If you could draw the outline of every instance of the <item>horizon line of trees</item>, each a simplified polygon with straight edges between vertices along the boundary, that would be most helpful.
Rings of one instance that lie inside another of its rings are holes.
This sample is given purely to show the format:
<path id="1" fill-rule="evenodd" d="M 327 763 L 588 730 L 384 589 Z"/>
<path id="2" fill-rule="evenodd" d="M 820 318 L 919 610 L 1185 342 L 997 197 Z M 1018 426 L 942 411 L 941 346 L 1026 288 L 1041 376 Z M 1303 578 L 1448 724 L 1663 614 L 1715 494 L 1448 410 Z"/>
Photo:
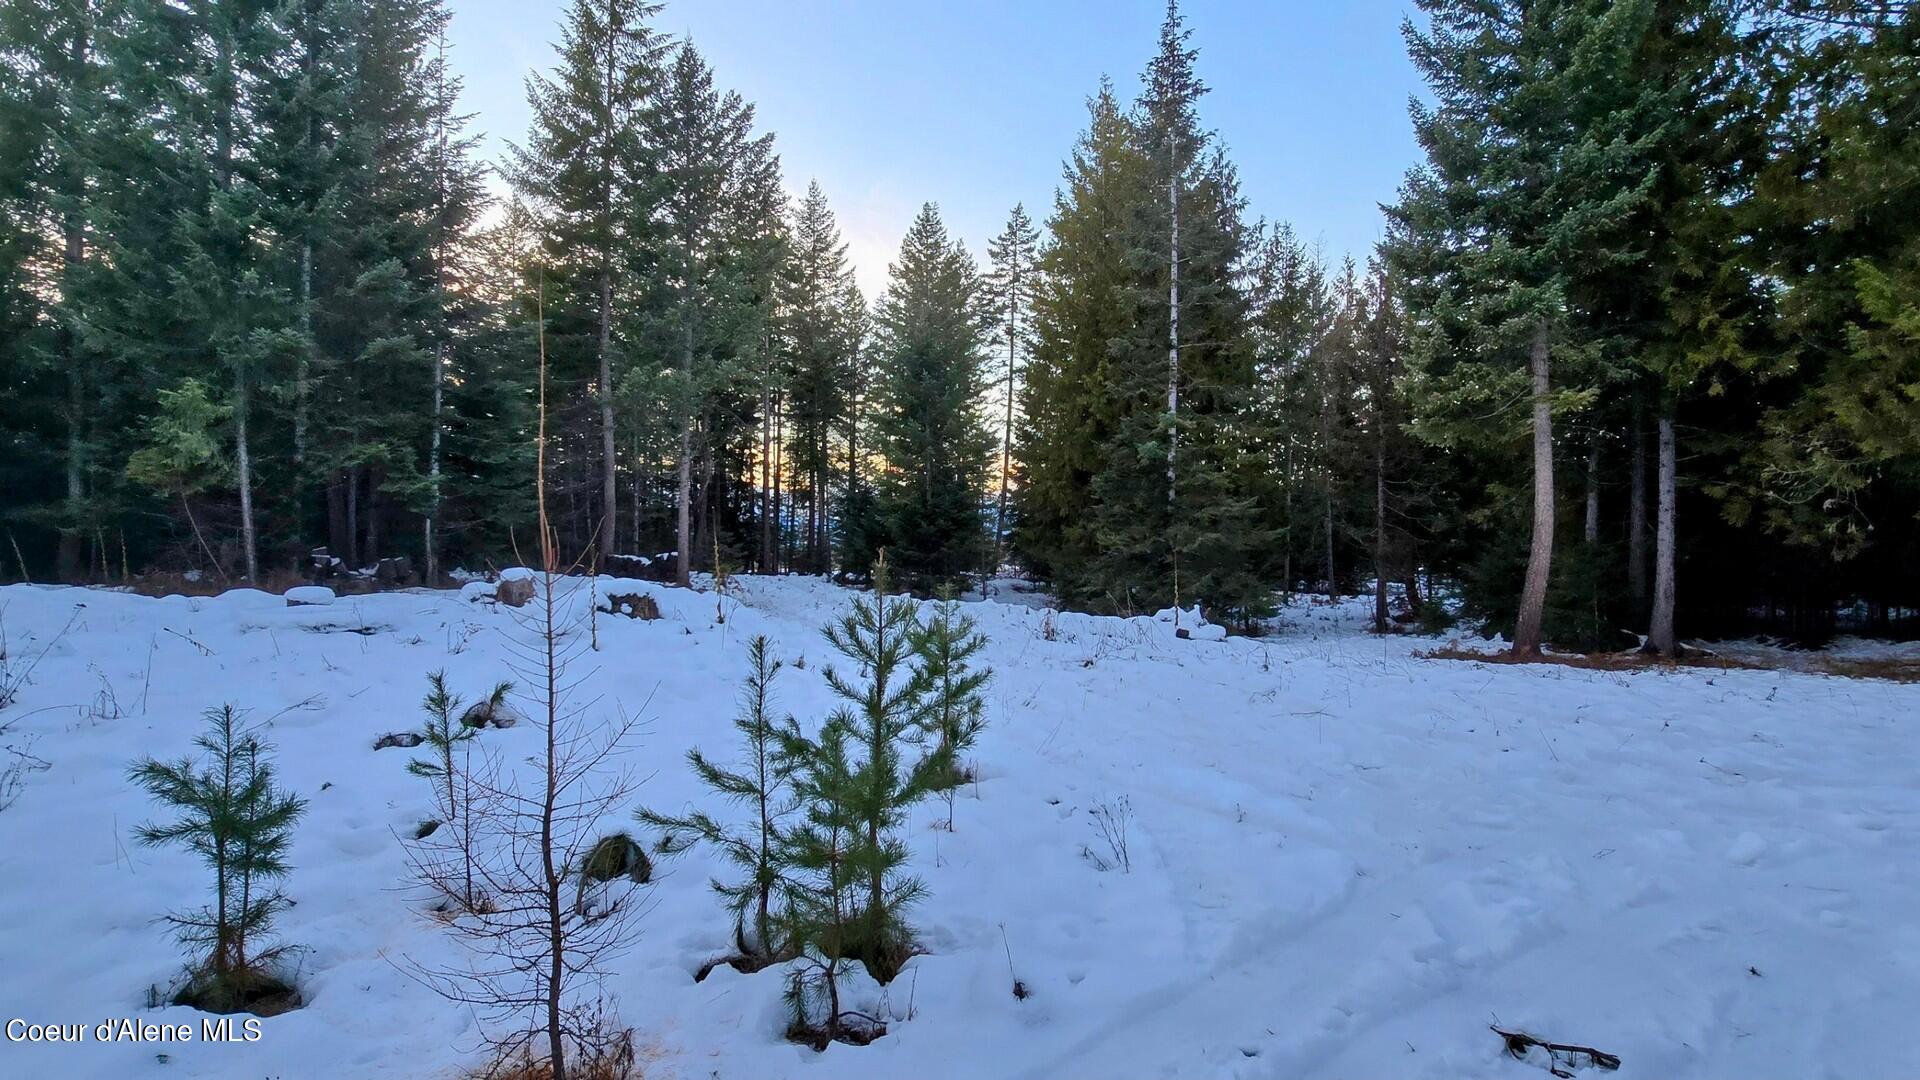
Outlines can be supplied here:
<path id="1" fill-rule="evenodd" d="M 527 79 L 534 123 L 499 167 L 512 195 L 493 201 L 446 62 L 445 0 L 11 0 L 0 15 L 0 506 L 16 576 L 49 564 L 61 580 L 116 580 L 138 567 L 199 568 L 238 579 L 304 565 L 319 542 L 350 567 L 410 554 L 434 582 L 451 566 L 507 559 L 531 526 L 535 336 L 544 331 L 551 367 L 547 481 L 560 542 L 589 562 L 668 552 L 673 581 L 700 569 L 863 575 L 882 547 L 905 585 L 923 593 L 1012 563 L 1049 582 L 1065 605 L 1123 614 L 1194 605 L 1250 629 L 1292 590 L 1374 591 L 1376 622 L 1444 619 L 1442 599 L 1520 648 L 1620 646 L 1630 630 L 1664 653 L 1689 636 L 1769 629 L 1817 639 L 1852 608 L 1879 630 L 1920 606 L 1920 238 L 1920 30 L 1911 4 L 1860 0 L 1423 0 L 1406 40 L 1431 96 L 1411 107 L 1423 156 L 1386 212 L 1386 238 L 1367 261 L 1330 266 L 1286 225 L 1251 219 L 1225 142 L 1202 122 L 1198 54 L 1173 3 L 1135 101 L 1101 83 L 1043 222 L 1016 206 L 982 268 L 927 204 L 910 226 L 880 298 L 860 295 L 828 200 L 816 184 L 792 205 L 771 136 L 694 49 L 657 31 L 657 3 L 573 0 L 552 70 Z"/>

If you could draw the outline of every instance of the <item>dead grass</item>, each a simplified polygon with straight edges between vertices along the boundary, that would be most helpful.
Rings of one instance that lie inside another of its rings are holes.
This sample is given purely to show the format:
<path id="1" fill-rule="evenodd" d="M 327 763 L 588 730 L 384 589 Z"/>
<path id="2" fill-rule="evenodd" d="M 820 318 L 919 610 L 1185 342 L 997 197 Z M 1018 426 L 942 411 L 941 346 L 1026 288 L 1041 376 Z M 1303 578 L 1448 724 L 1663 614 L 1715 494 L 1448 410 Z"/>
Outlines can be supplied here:
<path id="1" fill-rule="evenodd" d="M 594 1053 L 568 1061 L 566 1075 L 572 1080 L 646 1080 L 651 1067 L 671 1056 L 669 1050 L 658 1041 L 641 1041 L 629 1030 L 611 1034 Z M 462 1073 L 461 1080 L 552 1080 L 553 1070 L 550 1061 L 535 1056 L 529 1048 L 522 1046 L 501 1058 Z"/>
<path id="2" fill-rule="evenodd" d="M 1745 658 L 1735 658 L 1698 650 L 1688 650 L 1675 659 L 1636 651 L 1601 653 L 1547 653 L 1529 657 L 1517 656 L 1509 651 L 1477 652 L 1452 643 L 1448 646 L 1415 653 L 1415 658 L 1475 662 L 1499 665 L 1539 664 L 1600 671 L 1623 672 L 1688 668 L 1716 670 L 1795 671 L 1849 678 L 1877 679 L 1902 683 L 1920 682 L 1920 659 L 1852 659 L 1801 653 L 1793 663 L 1767 663 Z"/>

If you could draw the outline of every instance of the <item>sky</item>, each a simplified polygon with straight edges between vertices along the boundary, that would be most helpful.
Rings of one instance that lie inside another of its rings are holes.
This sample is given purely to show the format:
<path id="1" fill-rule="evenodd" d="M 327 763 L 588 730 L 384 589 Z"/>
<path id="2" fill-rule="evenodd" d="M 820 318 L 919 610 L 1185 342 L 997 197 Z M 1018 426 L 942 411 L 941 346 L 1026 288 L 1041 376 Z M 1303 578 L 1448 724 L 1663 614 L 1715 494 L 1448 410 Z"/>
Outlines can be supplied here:
<path id="1" fill-rule="evenodd" d="M 756 104 L 759 129 L 775 131 L 788 188 L 797 195 L 817 179 L 835 210 L 862 288 L 875 297 L 914 213 L 929 200 L 984 265 L 987 245 L 1019 202 L 1038 223 L 1050 214 L 1065 158 L 1086 121 L 1086 100 L 1106 74 L 1129 101 L 1156 46 L 1163 0 L 671 0 L 655 19 L 659 30 L 694 42 L 715 71 L 716 82 Z M 1412 11 L 1408 0 L 1188 0 L 1182 7 L 1199 53 L 1198 72 L 1212 90 L 1201 102 L 1201 120 L 1223 139 L 1240 174 L 1250 217 L 1289 222 L 1333 263 L 1348 255 L 1363 260 L 1383 231 L 1378 204 L 1389 200 L 1417 154 L 1406 107 L 1420 82 L 1406 57 L 1399 24 Z M 452 0 L 451 51 L 486 159 L 498 161 L 507 142 L 523 140 L 529 118 L 523 82 L 528 71 L 551 69 L 564 0 Z"/>

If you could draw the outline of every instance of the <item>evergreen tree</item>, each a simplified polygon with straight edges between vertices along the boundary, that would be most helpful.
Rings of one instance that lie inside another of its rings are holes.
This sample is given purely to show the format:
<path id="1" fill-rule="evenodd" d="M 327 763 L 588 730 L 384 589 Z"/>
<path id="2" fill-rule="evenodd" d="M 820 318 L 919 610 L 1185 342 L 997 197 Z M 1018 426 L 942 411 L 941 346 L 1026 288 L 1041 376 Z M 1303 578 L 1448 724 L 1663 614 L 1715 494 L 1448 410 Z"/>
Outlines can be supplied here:
<path id="1" fill-rule="evenodd" d="M 1130 332 L 1132 314 L 1127 291 L 1131 276 L 1121 227 L 1144 194 L 1145 164 L 1108 82 L 1088 102 L 1089 123 L 1072 152 L 1039 260 L 1033 322 L 1035 341 L 1020 399 L 1012 548 L 1027 569 L 1053 582 L 1062 602 L 1085 606 L 1100 596 L 1092 565 L 1099 548 L 1092 523 L 1093 479 L 1103 468 L 1103 454 L 1114 429 L 1116 401 L 1108 389 L 1114 344 Z"/>
<path id="2" fill-rule="evenodd" d="M 1314 530 L 1305 526 L 1310 512 L 1306 490 L 1314 470 L 1314 357 L 1329 331 L 1334 305 L 1324 266 L 1284 223 L 1268 231 L 1256 245 L 1248 288 L 1249 331 L 1253 344 L 1257 382 L 1263 389 L 1254 408 L 1254 425 L 1262 452 L 1261 468 L 1280 487 L 1280 498 L 1268 508 L 1269 526 L 1282 536 L 1277 580 L 1289 593 L 1295 586 L 1297 567 L 1306 567 Z"/>
<path id="3" fill-rule="evenodd" d="M 830 666 L 824 672 L 829 688 L 845 703 L 828 718 L 826 727 L 842 729 L 863 754 L 847 774 L 844 812 L 850 815 L 854 835 L 845 840 L 845 864 L 859 881 L 862 901 L 846 955 L 857 956 L 877 981 L 890 982 L 912 951 L 914 938 L 903 912 L 925 892 L 919 880 L 901 875 L 909 852 L 897 833 L 909 808 L 929 793 L 940 778 L 942 762 L 926 755 L 909 765 L 905 752 L 927 721 L 929 685 L 924 675 L 912 667 L 914 636 L 920 631 L 915 602 L 906 597 L 888 595 L 888 569 L 883 555 L 873 572 L 874 589 L 871 600 L 856 598 L 849 612 L 824 628 L 828 643 L 862 671 L 865 681 L 856 685 Z M 821 745 L 798 745 L 795 752 L 804 760 L 822 753 Z"/>
<path id="4" fill-rule="evenodd" d="M 784 459 L 794 476 L 790 498 L 806 500 L 807 514 L 799 544 L 802 568 L 814 572 L 829 571 L 830 518 L 827 494 L 834 468 L 833 445 L 836 430 L 847 424 L 852 405 L 855 356 L 846 297 L 854 289 L 853 274 L 835 218 L 818 183 L 811 181 L 793 223 L 793 258 L 783 299 L 783 323 L 790 377 L 783 401 L 785 425 Z"/>
<path id="5" fill-rule="evenodd" d="M 668 44 L 647 24 L 660 5 L 637 0 L 572 0 L 563 23 L 559 65 L 551 79 L 537 74 L 528 78 L 528 97 L 535 118 L 525 146 L 512 148 L 507 172 L 519 193 L 537 209 L 542 229 L 541 268 L 551 287 L 549 336 L 560 377 L 590 388 L 598 413 L 598 488 L 591 544 L 600 557 L 618 551 L 615 513 L 617 464 L 614 407 L 617 354 L 626 355 L 628 343 L 615 341 L 616 313 L 637 291 L 630 274 L 642 262 L 664 182 L 648 133 L 664 73 L 660 65 Z"/>
<path id="6" fill-rule="evenodd" d="M 926 684 L 926 726 L 936 741 L 928 763 L 934 787 L 946 793 L 949 831 L 953 828 L 953 791 L 971 776 L 961 763 L 962 755 L 971 748 L 985 724 L 983 689 L 993 676 L 990 668 L 973 669 L 972 660 L 988 644 L 972 618 L 962 613 L 950 594 L 933 607 L 931 616 L 912 633 L 911 645 L 916 661 L 917 676 Z"/>
<path id="7" fill-rule="evenodd" d="M 737 336 L 740 294 L 731 290 L 729 233 L 735 228 L 742 183 L 757 160 L 774 169 L 768 136 L 753 136 L 754 109 L 736 93 L 716 90 L 711 69 L 690 43 L 679 46 L 663 80 L 659 106 L 651 115 L 648 141 L 658 160 L 662 185 L 658 247 L 659 338 L 678 369 L 672 395 L 678 432 L 675 508 L 678 584 L 687 585 L 696 554 L 694 523 L 696 503 L 704 507 L 718 467 L 726 389 L 740 378 L 741 354 L 755 342 Z M 700 478 L 698 494 L 695 488 L 696 459 Z M 778 215 L 769 205 L 761 213 Z"/>
<path id="8" fill-rule="evenodd" d="M 254 729 L 243 726 L 240 710 L 230 705 L 207 712 L 209 730 L 194 740 L 204 756 L 167 763 L 147 758 L 130 769 L 131 780 L 182 815 L 172 823 L 140 825 L 135 835 L 146 846 L 184 845 L 200 856 L 214 874 L 212 905 L 168 916 L 184 943 L 198 953 L 190 965 L 188 982 L 175 1001 L 220 1013 L 242 1010 L 264 992 L 283 989 L 268 971 L 287 946 L 264 946 L 276 916 L 292 902 L 274 886 L 289 873 L 285 859 L 293 827 L 305 811 L 305 802 L 279 789 L 266 745 Z"/>
<path id="9" fill-rule="evenodd" d="M 980 567 L 983 558 L 981 502 L 992 444 L 977 407 L 983 391 L 983 325 L 979 278 L 963 244 L 950 239 L 934 205 L 927 203 L 917 215 L 890 270 L 890 285 L 876 307 L 876 351 L 873 420 L 876 448 L 886 462 L 877 490 L 877 514 L 904 578 L 915 588 L 949 582 Z"/>
<path id="10" fill-rule="evenodd" d="M 1513 641 L 1515 654 L 1538 653 L 1551 574 L 1555 517 L 1553 415 L 1589 405 L 1597 367 L 1618 362 L 1620 326 L 1594 325 L 1586 300 L 1597 282 L 1638 262 L 1644 253 L 1626 222 L 1648 197 L 1652 181 L 1637 140 L 1608 126 L 1594 97 L 1639 79 L 1631 65 L 1636 29 L 1648 5 L 1615 6 L 1584 0 L 1489 5 L 1465 0 L 1421 0 L 1429 28 L 1406 27 L 1410 53 L 1438 100 L 1413 107 L 1415 130 L 1428 161 L 1408 174 L 1399 203 L 1388 210 L 1395 229 L 1394 265 L 1421 317 L 1414 339 L 1415 432 L 1439 447 L 1503 447 L 1531 433 L 1532 533 Z M 1552 376 L 1557 357 L 1563 377 L 1558 391 Z M 1521 400 L 1531 404 L 1523 417 L 1510 404 Z"/>
<path id="11" fill-rule="evenodd" d="M 785 754 L 794 762 L 793 784 L 801 819 L 785 836 L 784 861 L 790 865 L 782 912 L 783 936 L 796 947 L 786 996 L 794 1017 L 788 1037 L 805 1038 L 822 1050 L 845 1034 L 847 1019 L 839 994 L 840 979 L 857 953 L 862 939 L 860 893 L 867 881 L 856 857 L 862 823 L 858 809 L 860 781 L 849 753 L 850 727 L 830 719 L 814 740 L 789 731 L 783 741 Z M 904 901 L 912 897 L 902 889 L 895 898 Z"/>
<path id="12" fill-rule="evenodd" d="M 1006 558 L 1008 493 L 1012 475 L 1012 454 L 1015 403 L 1019 395 L 1019 379 L 1024 357 L 1032 345 L 1031 315 L 1036 285 L 1037 234 L 1022 205 L 1016 204 L 1002 233 L 989 243 L 988 251 L 992 266 L 984 281 L 986 298 L 994 319 L 996 336 L 1005 342 L 1006 360 L 1001 390 L 1004 406 L 999 464 L 999 488 L 993 533 L 996 566 Z"/>
<path id="13" fill-rule="evenodd" d="M 1131 125 L 1147 182 L 1122 225 L 1132 277 L 1124 291 L 1131 313 L 1112 349 L 1107 383 L 1118 410 L 1094 488 L 1093 518 L 1099 551 L 1092 567 L 1109 609 L 1141 611 L 1196 598 L 1244 622 L 1271 609 L 1271 555 L 1277 535 L 1263 523 L 1262 491 L 1253 442 L 1254 368 L 1245 301 L 1237 284 L 1248 245 L 1235 173 L 1211 135 L 1200 128 L 1195 105 L 1207 89 L 1198 79 L 1184 21 L 1171 2 Z"/>
<path id="14" fill-rule="evenodd" d="M 746 805 L 755 817 L 746 828 L 728 827 L 703 811 L 674 816 L 644 809 L 636 815 L 642 822 L 665 831 L 659 850 L 672 854 L 700 841 L 715 845 L 744 877 L 739 882 L 711 881 L 733 916 L 735 943 L 741 956 L 763 964 L 785 959 L 791 950 L 782 904 L 790 886 L 787 863 L 794 853 L 787 820 L 795 810 L 790 781 L 796 762 L 784 749 L 795 738 L 793 718 L 774 718 L 771 686 L 782 663 L 769 655 L 771 644 L 763 634 L 748 641 L 749 670 L 734 725 L 742 738 L 742 761 L 738 771 L 716 763 L 693 748 L 687 758 L 699 780 L 727 801 Z"/>
<path id="15" fill-rule="evenodd" d="M 145 443 L 129 457 L 126 468 L 129 480 L 177 497 L 201 551 L 205 554 L 212 570 L 224 576 L 224 569 L 205 537 L 193 512 L 192 497 L 229 479 L 231 464 L 225 457 L 222 433 L 231 409 L 214 401 L 208 387 L 197 378 L 187 377 L 176 388 L 160 390 L 156 411 L 147 419 Z"/>

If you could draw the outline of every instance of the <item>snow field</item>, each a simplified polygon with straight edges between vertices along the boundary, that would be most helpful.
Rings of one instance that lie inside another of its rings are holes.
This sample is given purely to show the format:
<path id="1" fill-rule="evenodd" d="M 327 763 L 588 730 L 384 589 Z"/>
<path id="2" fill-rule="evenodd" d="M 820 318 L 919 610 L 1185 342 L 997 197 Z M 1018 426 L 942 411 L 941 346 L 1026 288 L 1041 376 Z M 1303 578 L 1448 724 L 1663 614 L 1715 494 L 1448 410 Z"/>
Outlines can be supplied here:
<path id="1" fill-rule="evenodd" d="M 1013 594 L 967 607 L 990 639 L 989 723 L 976 752 L 981 779 L 960 792 L 953 834 L 938 802 L 916 807 L 906 835 L 931 896 L 913 915 L 927 949 L 891 986 L 856 985 L 856 1005 L 891 1017 L 889 1035 L 870 1046 L 813 1051 L 784 1042 L 780 973 L 692 972 L 728 950 L 728 921 L 705 883 L 719 862 L 704 850 L 662 863 L 633 947 L 607 984 L 657 1077 L 1516 1078 L 1545 1077 L 1544 1058 L 1509 1059 L 1489 1023 L 1619 1054 L 1621 1079 L 1920 1076 L 1903 1024 L 1920 1006 L 1920 686 L 1762 671 L 1607 672 L 1415 660 L 1434 640 L 1364 634 L 1364 604 L 1292 606 L 1268 638 L 1176 641 L 1171 622 L 1044 612 Z M 507 676 L 526 631 L 513 610 L 462 592 L 388 592 L 299 608 L 259 591 L 159 600 L 106 591 L 11 586 L 0 590 L 9 662 L 41 656 L 0 737 L 47 760 L 0 819 L 0 1019 L 92 1024 L 122 1016 L 198 1025 L 191 1009 L 147 1009 L 147 989 L 176 975 L 181 956 L 157 916 L 200 901 L 205 871 L 185 852 L 136 848 L 130 831 L 159 811 L 124 779 L 134 758 L 186 754 L 204 709 L 231 700 L 270 724 L 283 782 L 311 803 L 294 839 L 283 939 L 306 946 L 297 975 L 308 1006 L 267 1020 L 256 1044 L 0 1044 L 0 1077 L 424 1077 L 474 1063 L 475 1020 L 408 977 L 408 963 L 457 964 L 462 950 L 410 897 L 400 840 L 430 811 L 427 783 L 405 772 L 406 749 L 370 750 L 379 734 L 419 728 L 426 672 L 440 668 L 470 701 Z M 779 706 L 814 725 L 831 706 L 820 668 L 837 660 L 818 630 L 852 595 L 815 578 L 732 580 L 722 625 L 713 594 L 610 579 L 602 587 L 655 596 L 662 620 L 597 619 L 601 650 L 574 663 L 576 704 L 645 711 L 629 755 L 647 806 L 722 811 L 683 765 L 690 746 L 726 758 L 747 637 L 764 632 L 777 644 Z M 539 728 L 526 723 L 480 736 L 510 761 L 535 752 Z M 1127 871 L 1095 826 L 1096 808 L 1126 820 Z"/>

